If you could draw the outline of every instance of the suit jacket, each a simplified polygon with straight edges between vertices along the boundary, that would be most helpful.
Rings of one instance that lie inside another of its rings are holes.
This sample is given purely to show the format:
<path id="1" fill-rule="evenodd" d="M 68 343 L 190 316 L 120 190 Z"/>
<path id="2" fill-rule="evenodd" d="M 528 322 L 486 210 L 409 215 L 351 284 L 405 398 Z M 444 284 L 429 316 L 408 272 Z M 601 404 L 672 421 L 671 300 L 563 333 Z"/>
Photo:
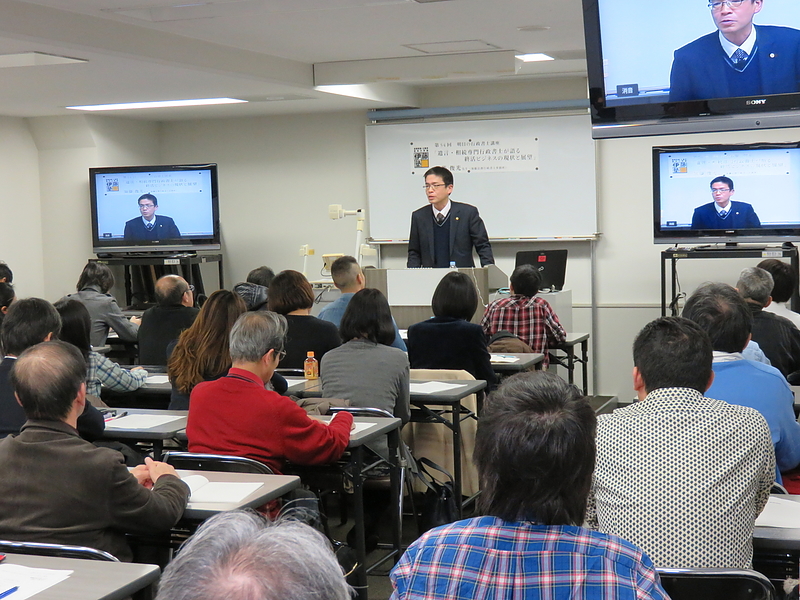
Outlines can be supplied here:
<path id="1" fill-rule="evenodd" d="M 156 365 L 167 365 L 167 347 L 171 341 L 177 339 L 182 331 L 189 328 L 193 323 L 199 311 L 197 308 L 176 305 L 172 306 L 154 306 L 143 313 L 138 333 L 139 359 L 139 364 Z"/>
<path id="2" fill-rule="evenodd" d="M 482 265 L 495 264 L 486 229 L 477 208 L 468 204 L 451 201 L 451 208 L 448 217 L 450 221 L 450 260 L 455 261 L 457 267 L 474 267 L 472 252 L 473 245 L 478 253 Z M 429 204 L 412 213 L 411 228 L 408 247 L 407 267 L 433 267 L 435 263 L 434 245 L 433 214 Z"/>
<path id="3" fill-rule="evenodd" d="M 731 88 L 725 70 L 728 66 L 719 38 L 719 33 L 715 31 L 675 50 L 670 79 L 669 101 L 698 100 L 733 97 L 744 95 Z M 754 63 L 747 68 L 757 68 L 761 79 L 761 94 L 772 94 L 796 92 L 800 90 L 800 30 L 786 27 L 770 26 L 756 26 L 757 52 L 753 57 Z"/>
<path id="4" fill-rule="evenodd" d="M 0 438 L 13 434 L 19 433 L 27 419 L 24 411 L 17 401 L 10 380 L 10 373 L 16 359 L 8 357 L 4 359 L 0 365 Z M 101 437 L 105 427 L 104 417 L 96 408 L 87 402 L 83 413 L 78 417 L 78 431 L 83 438 L 92 441 Z"/>
<path id="5" fill-rule="evenodd" d="M 694 209 L 691 228 L 694 229 L 737 229 L 760 228 L 761 224 L 759 219 L 751 205 L 747 203 L 735 201 L 730 201 L 729 213 L 725 219 L 720 218 L 716 210 L 714 201 Z"/>
<path id="6" fill-rule="evenodd" d="M 450 317 L 435 317 L 409 326 L 407 343 L 409 360 L 411 369 L 465 369 L 477 379 L 485 380 L 490 389 L 495 386 L 495 378 L 485 336 L 481 326 L 464 320 Z"/>
<path id="7" fill-rule="evenodd" d="M 172 218 L 161 215 L 156 215 L 156 224 L 152 231 L 147 230 L 141 217 L 134 218 L 126 222 L 124 230 L 124 239 L 139 240 L 158 240 L 179 238 L 181 235 Z"/>
<path id="8" fill-rule="evenodd" d="M 139 484 L 135 477 L 128 472 L 122 454 L 112 449 L 96 447 L 81 439 L 73 428 L 63 422 L 31 420 L 24 425 L 21 434 L 0 440 L 0 530 L 4 539 L 86 546 L 109 552 L 121 560 L 131 561 L 132 554 L 125 539 L 125 533 L 144 534 L 167 532 L 178 520 L 184 511 L 189 495 L 189 486 L 170 474 L 160 477 L 152 491 Z"/>

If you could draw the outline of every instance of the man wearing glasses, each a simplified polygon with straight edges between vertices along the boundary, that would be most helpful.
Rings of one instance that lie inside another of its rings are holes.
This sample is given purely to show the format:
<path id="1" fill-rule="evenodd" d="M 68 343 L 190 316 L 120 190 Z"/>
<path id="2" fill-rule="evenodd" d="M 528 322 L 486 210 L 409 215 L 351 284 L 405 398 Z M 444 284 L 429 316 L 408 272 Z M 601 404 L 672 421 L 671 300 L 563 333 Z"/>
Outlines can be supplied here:
<path id="1" fill-rule="evenodd" d="M 730 200 L 734 193 L 734 185 L 732 179 L 725 176 L 718 176 L 711 181 L 711 192 L 714 201 L 703 205 L 694 210 L 691 229 L 744 229 L 761 228 L 761 223 L 751 204 Z"/>
<path id="2" fill-rule="evenodd" d="M 675 51 L 670 80 L 670 101 L 697 100 L 797 92 L 800 88 L 800 31 L 789 27 L 754 25 L 753 18 L 762 8 L 763 0 L 710 0 L 708 4 L 718 31 L 699 38 Z"/>
<path id="3" fill-rule="evenodd" d="M 158 200 L 153 194 L 147 193 L 139 197 L 138 203 L 141 216 L 127 221 L 124 230 L 124 238 L 134 240 L 159 240 L 180 238 L 181 234 L 171 217 L 155 214 L 158 209 Z"/>
<path id="4" fill-rule="evenodd" d="M 479 256 L 482 267 L 494 263 L 492 251 L 485 226 L 476 207 L 463 203 L 451 201 L 450 196 L 453 189 L 453 175 L 447 168 L 436 166 L 426 171 L 424 188 L 429 204 L 413 212 L 409 239 L 407 267 L 449 267 L 452 261 L 458 267 L 468 268 L 474 266 L 472 251 L 474 245 Z"/>

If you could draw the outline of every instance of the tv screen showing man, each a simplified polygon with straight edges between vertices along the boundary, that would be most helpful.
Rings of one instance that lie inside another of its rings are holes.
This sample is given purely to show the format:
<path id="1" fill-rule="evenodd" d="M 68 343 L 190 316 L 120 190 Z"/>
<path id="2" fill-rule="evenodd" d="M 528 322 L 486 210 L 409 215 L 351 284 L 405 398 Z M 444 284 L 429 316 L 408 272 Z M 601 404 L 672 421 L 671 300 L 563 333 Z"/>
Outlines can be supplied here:
<path id="1" fill-rule="evenodd" d="M 179 238 L 181 234 L 172 218 L 162 215 L 156 215 L 158 208 L 158 201 L 155 195 L 147 193 L 138 197 L 138 204 L 141 216 L 127 221 L 124 230 L 124 239 L 137 240 L 159 240 Z"/>
<path id="2" fill-rule="evenodd" d="M 709 0 L 708 5 L 717 30 L 697 39 L 675 51 L 671 70 L 669 102 L 798 92 L 800 88 L 800 30 L 788 27 L 752 24 L 754 17 L 761 11 L 764 0 Z"/>
<path id="3" fill-rule="evenodd" d="M 691 229 L 724 229 L 728 230 L 761 228 L 761 223 L 751 204 L 730 200 L 735 193 L 733 180 L 725 176 L 718 176 L 711 181 L 711 193 L 714 201 L 696 208 L 693 215 Z"/>

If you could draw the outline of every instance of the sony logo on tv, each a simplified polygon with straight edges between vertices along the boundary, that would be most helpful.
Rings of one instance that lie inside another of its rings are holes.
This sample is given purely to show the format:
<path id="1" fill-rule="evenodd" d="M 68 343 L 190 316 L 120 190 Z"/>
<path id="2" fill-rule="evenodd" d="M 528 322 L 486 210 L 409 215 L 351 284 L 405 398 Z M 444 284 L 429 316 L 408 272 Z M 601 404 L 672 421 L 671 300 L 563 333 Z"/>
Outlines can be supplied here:
<path id="1" fill-rule="evenodd" d="M 765 105 L 767 101 L 766 97 L 761 99 L 746 100 L 746 105 Z"/>

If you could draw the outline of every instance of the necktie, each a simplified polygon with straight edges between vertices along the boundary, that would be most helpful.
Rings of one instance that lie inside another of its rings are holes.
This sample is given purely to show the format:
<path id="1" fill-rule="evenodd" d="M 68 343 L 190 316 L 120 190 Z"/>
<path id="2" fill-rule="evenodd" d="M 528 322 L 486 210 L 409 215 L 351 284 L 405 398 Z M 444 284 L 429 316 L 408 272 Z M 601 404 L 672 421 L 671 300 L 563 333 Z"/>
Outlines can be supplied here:
<path id="1" fill-rule="evenodd" d="M 727 216 L 728 212 L 727 210 L 722 210 L 724 211 L 720 211 L 719 216 L 723 219 Z"/>
<path id="2" fill-rule="evenodd" d="M 732 54 L 731 59 L 734 64 L 738 64 L 746 61 L 748 57 L 747 53 L 740 48 L 737 48 L 735 52 Z"/>
<path id="3" fill-rule="evenodd" d="M 441 225 L 445 218 L 443 214 L 442 213 L 438 213 L 436 216 L 436 220 L 437 224 Z"/>
<path id="4" fill-rule="evenodd" d="M 148 223 L 146 223 L 146 227 L 148 231 L 151 231 L 154 227 L 154 223 L 152 222 Z"/>

